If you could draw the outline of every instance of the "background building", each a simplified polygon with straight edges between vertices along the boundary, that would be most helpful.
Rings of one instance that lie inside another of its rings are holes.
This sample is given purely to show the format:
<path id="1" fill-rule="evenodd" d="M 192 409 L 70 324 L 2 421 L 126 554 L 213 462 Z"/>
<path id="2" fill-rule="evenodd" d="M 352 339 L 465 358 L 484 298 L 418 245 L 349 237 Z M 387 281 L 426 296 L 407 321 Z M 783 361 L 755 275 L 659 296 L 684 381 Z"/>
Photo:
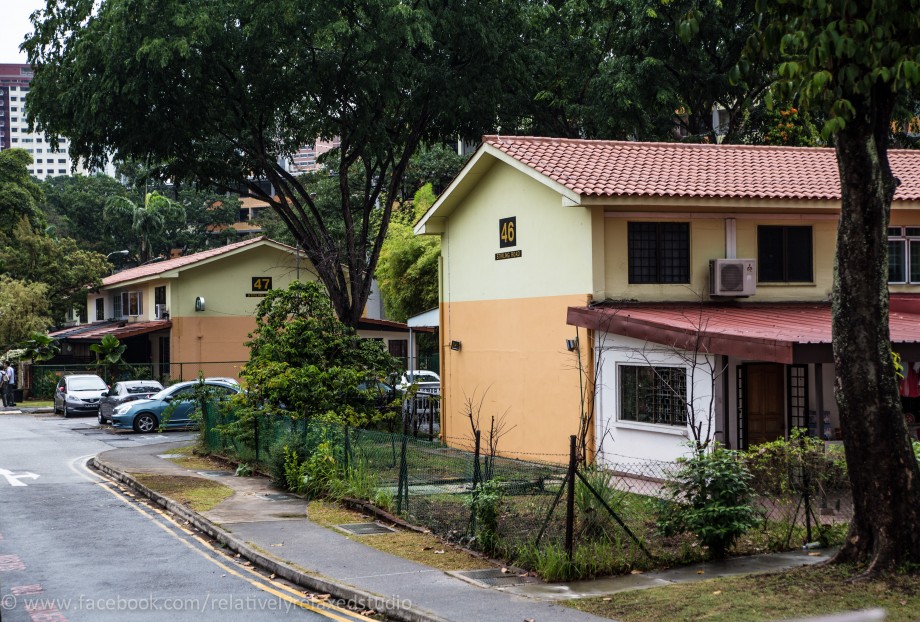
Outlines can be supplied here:
<path id="1" fill-rule="evenodd" d="M 72 161 L 69 151 L 69 141 L 62 139 L 55 150 L 43 134 L 28 131 L 28 125 L 26 117 L 25 102 L 33 74 L 31 66 L 27 64 L 0 64 L 0 150 L 15 148 L 25 149 L 34 159 L 28 170 L 30 174 L 41 180 L 51 177 L 74 174 L 86 174 L 90 171 L 80 166 L 72 172 Z M 114 176 L 114 168 L 106 173 Z"/>

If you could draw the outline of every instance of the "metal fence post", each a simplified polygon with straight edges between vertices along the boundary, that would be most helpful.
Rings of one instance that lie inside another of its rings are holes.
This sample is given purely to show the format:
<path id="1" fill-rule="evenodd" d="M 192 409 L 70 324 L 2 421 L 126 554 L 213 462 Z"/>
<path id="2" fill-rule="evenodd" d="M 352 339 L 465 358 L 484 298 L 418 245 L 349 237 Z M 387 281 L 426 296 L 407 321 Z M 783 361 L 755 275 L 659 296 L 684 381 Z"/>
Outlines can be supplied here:
<path id="1" fill-rule="evenodd" d="M 573 559 L 574 537 L 575 486 L 577 462 L 576 446 L 577 440 L 575 434 L 570 437 L 570 457 L 568 471 L 568 482 L 566 513 L 565 540 L 565 549 L 570 563 Z"/>
<path id="2" fill-rule="evenodd" d="M 255 455 L 255 461 L 260 461 L 260 451 L 259 447 L 260 443 L 259 434 L 259 417 L 257 416 L 253 418 L 254 428 Z"/>
<path id="3" fill-rule="evenodd" d="M 351 446 L 350 448 L 350 430 L 348 424 L 344 428 L 344 469 L 345 473 L 348 473 L 349 469 Z"/>
<path id="4" fill-rule="evenodd" d="M 481 433 L 478 429 L 475 433 L 474 460 L 473 471 L 473 489 L 475 490 L 482 478 L 480 466 L 480 453 Z"/>

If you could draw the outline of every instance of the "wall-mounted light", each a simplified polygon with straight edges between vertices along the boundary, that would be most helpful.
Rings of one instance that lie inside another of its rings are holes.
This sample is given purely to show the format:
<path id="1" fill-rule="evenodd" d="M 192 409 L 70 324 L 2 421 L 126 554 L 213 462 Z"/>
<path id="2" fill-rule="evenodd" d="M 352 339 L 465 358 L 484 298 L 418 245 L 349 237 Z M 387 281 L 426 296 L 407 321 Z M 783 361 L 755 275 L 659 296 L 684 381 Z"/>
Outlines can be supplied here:
<path id="1" fill-rule="evenodd" d="M 205 301 L 204 297 L 198 296 L 195 300 L 195 311 L 200 312 L 205 311 Z"/>
<path id="2" fill-rule="evenodd" d="M 566 339 L 566 349 L 571 352 L 577 350 L 578 346 L 578 340 L 576 339 Z"/>
<path id="3" fill-rule="evenodd" d="M 453 351 L 460 351 L 461 349 L 461 342 L 456 340 L 452 340 L 450 343 L 450 349 Z"/>

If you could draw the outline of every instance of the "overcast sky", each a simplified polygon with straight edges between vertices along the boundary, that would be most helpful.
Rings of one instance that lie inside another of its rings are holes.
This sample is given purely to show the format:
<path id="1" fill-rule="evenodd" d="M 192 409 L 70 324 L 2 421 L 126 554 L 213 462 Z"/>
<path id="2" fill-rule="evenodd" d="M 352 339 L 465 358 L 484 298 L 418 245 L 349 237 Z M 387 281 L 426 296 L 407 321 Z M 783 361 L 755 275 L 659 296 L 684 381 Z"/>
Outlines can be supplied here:
<path id="1" fill-rule="evenodd" d="M 45 6 L 44 0 L 1 0 L 0 5 L 0 63 L 23 63 L 27 62 L 26 54 L 19 52 L 18 48 L 27 34 L 32 31 L 29 15 L 37 9 Z"/>

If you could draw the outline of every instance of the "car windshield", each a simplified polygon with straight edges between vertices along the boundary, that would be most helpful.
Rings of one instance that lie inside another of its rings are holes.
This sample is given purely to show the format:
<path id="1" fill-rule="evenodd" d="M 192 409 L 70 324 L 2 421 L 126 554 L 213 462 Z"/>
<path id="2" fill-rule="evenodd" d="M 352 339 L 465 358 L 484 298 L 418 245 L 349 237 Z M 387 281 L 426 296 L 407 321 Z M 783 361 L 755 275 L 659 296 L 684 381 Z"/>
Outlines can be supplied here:
<path id="1" fill-rule="evenodd" d="M 94 391 L 96 390 L 103 391 L 107 389 L 106 384 L 98 377 L 87 377 L 85 378 L 72 378 L 67 380 L 67 388 L 71 391 Z"/>
<path id="2" fill-rule="evenodd" d="M 407 382 L 424 383 L 439 383 L 439 379 L 432 374 L 424 373 L 416 373 L 413 378 L 408 374 L 406 374 L 406 378 Z"/>
<path id="3" fill-rule="evenodd" d="M 143 385 L 132 385 L 126 386 L 127 393 L 131 394 L 150 393 L 156 392 L 161 390 L 163 388 L 161 386 L 154 384 L 145 384 Z"/>

